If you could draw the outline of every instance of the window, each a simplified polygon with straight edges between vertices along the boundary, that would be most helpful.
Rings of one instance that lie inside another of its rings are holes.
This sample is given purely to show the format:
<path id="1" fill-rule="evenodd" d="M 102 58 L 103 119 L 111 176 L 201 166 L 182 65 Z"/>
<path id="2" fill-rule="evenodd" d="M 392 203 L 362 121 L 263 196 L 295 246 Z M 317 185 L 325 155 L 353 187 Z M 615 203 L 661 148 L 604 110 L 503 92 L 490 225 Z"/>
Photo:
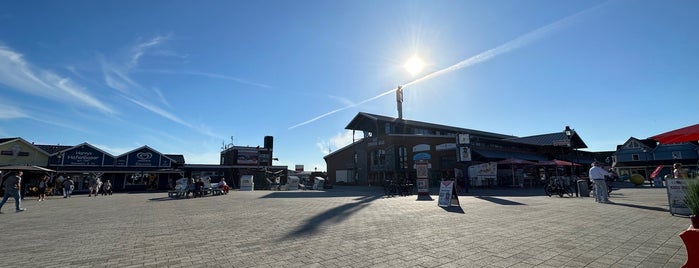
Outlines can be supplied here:
<path id="1" fill-rule="evenodd" d="M 398 147 L 398 168 L 401 169 L 407 169 L 408 165 L 408 163 L 407 148 L 402 146 L 400 147 Z"/>
<path id="2" fill-rule="evenodd" d="M 640 159 L 639 155 L 637 154 L 632 154 L 632 160 L 635 161 L 639 161 Z"/>
<path id="3" fill-rule="evenodd" d="M 126 185 L 149 185 L 153 184 L 156 180 L 156 176 L 155 174 L 145 173 L 133 173 L 135 174 L 128 175 L 126 178 Z"/>
<path id="4" fill-rule="evenodd" d="M 634 141 L 630 142 L 627 146 L 627 148 L 641 148 L 641 146 L 638 142 Z"/>
<path id="5" fill-rule="evenodd" d="M 682 159 L 682 155 L 681 152 L 677 151 L 673 151 L 672 154 L 672 158 L 675 159 Z"/>
<path id="6" fill-rule="evenodd" d="M 387 134 L 391 134 L 391 124 L 387 122 L 386 124 L 385 122 L 385 133 Z"/>
<path id="7" fill-rule="evenodd" d="M 372 164 L 375 165 L 385 165 L 386 163 L 386 154 L 385 150 L 381 149 L 379 149 L 372 152 Z"/>

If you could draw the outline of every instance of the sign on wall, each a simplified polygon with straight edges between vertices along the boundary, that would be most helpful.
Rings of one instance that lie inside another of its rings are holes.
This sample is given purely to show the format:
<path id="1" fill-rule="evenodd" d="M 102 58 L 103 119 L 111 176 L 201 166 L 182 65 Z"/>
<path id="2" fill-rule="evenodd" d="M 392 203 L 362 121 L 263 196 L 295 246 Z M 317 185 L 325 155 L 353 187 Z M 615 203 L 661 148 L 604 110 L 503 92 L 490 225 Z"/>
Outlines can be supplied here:
<path id="1" fill-rule="evenodd" d="M 116 160 L 116 165 L 119 166 L 142 167 L 171 167 L 171 160 L 158 152 L 146 146 L 143 147 L 135 150 L 123 155 L 119 156 Z"/>
<path id="2" fill-rule="evenodd" d="M 244 165 L 257 165 L 258 163 L 258 151 L 256 150 L 238 150 L 237 153 L 237 164 Z"/>
<path id="3" fill-rule="evenodd" d="M 58 163 L 66 166 L 96 166 L 111 165 L 114 163 L 114 159 L 112 156 L 108 155 L 94 147 L 87 144 L 84 144 L 70 149 L 60 154 L 61 158 L 59 159 Z"/>

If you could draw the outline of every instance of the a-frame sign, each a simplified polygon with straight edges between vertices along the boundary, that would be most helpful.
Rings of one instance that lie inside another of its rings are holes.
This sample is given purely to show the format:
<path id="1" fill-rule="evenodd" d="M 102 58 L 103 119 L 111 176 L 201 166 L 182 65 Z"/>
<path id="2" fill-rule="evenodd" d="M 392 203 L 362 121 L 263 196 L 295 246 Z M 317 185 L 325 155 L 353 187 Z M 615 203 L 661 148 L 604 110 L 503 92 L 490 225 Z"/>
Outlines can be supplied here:
<path id="1" fill-rule="evenodd" d="M 438 202 L 438 206 L 443 207 L 460 206 L 456 189 L 456 185 L 454 181 L 445 180 L 440 183 L 440 189 Z"/>

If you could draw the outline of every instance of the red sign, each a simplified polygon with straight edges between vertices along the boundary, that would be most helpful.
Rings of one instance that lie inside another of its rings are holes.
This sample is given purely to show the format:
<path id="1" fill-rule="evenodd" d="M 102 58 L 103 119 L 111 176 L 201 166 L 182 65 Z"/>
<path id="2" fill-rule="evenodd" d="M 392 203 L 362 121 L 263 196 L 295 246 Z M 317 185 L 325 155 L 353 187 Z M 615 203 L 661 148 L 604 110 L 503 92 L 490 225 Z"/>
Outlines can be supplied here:
<path id="1" fill-rule="evenodd" d="M 650 178 L 656 178 L 664 166 L 665 165 L 659 165 L 659 166 L 655 168 L 653 172 L 650 174 Z"/>

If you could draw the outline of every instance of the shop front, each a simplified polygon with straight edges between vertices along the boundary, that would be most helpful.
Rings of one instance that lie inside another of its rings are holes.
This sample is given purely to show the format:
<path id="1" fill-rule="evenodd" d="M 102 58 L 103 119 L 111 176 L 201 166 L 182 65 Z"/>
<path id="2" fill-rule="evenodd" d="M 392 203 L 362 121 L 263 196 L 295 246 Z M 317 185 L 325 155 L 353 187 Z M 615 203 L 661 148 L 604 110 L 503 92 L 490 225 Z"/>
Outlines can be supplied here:
<path id="1" fill-rule="evenodd" d="M 98 178 L 104 182 L 110 181 L 115 191 L 132 191 L 165 190 L 169 189 L 172 182 L 184 176 L 184 172 L 181 168 L 182 164 L 173 159 L 178 157 L 163 154 L 147 146 L 139 148 L 115 157 L 87 143 L 84 143 L 61 151 L 49 157 L 49 167 L 56 170 L 55 182 L 59 184 L 61 179 L 71 178 L 74 182 L 75 192 L 87 192 L 91 178 Z"/>

